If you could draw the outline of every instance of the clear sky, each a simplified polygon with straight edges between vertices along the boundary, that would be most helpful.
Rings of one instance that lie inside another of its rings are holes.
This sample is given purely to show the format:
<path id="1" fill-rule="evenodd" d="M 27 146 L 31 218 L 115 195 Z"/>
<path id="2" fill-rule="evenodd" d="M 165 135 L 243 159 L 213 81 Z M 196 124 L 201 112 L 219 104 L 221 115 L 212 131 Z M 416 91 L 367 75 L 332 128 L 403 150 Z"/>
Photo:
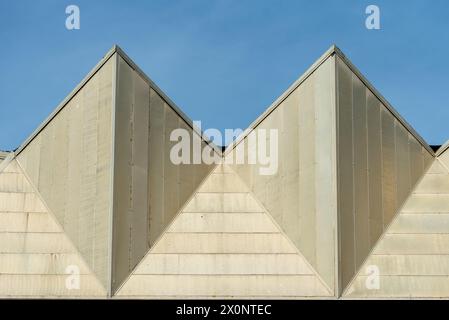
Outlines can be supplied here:
<path id="1" fill-rule="evenodd" d="M 429 144 L 443 144 L 449 137 L 449 0 L 395 1 L 334 0 L 326 1 L 197 0 L 175 1 L 160 0 L 137 1 L 82 1 L 44 0 L 40 1 L 0 0 L 0 149 L 13 149 L 19 146 L 80 81 L 114 44 L 118 44 L 141 68 L 192 120 L 202 120 L 203 128 L 245 128 L 254 120 L 332 44 L 337 44 L 349 58 Z M 380 9 L 381 30 L 365 29 L 365 7 L 375 3 Z M 80 30 L 66 30 L 66 7 L 71 4 L 79 5 L 82 24 Z"/>

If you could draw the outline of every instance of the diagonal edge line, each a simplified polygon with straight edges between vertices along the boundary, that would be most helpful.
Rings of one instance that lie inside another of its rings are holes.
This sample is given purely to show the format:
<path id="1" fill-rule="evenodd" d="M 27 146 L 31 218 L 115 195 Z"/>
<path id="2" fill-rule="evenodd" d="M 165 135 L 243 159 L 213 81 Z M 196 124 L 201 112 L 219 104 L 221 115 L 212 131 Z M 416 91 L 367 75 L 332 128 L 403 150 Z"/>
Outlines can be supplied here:
<path id="1" fill-rule="evenodd" d="M 74 98 L 76 94 L 80 92 L 81 90 L 94 76 L 108 61 L 117 51 L 118 48 L 115 44 L 102 58 L 87 74 L 78 84 L 58 105 L 43 122 L 42 121 L 39 125 L 31 135 L 14 151 L 14 154 L 17 155 L 21 153 L 40 133 L 59 113 L 63 109 L 65 108 L 70 101 Z"/>
<path id="2" fill-rule="evenodd" d="M 94 272 L 86 261 L 82 253 L 78 249 L 67 234 L 64 229 L 62 225 L 50 209 L 46 202 L 43 198 L 38 190 L 32 182 L 30 178 L 23 168 L 18 159 L 14 158 L 20 170 L 33 190 L 46 209 L 48 213 L 52 219 L 59 227 L 61 232 L 65 237 L 76 253 L 86 268 L 95 279 L 104 291 L 104 297 L 107 298 L 108 294 L 107 289 L 98 278 L 96 273 Z"/>
<path id="3" fill-rule="evenodd" d="M 436 160 L 435 158 L 427 167 L 426 169 L 411 191 L 406 199 L 403 203 L 398 209 L 395 214 L 394 217 L 384 230 L 384 231 L 368 253 L 365 258 L 363 262 L 355 273 L 351 280 L 348 283 L 342 291 L 341 298 L 345 297 L 348 293 L 348 291 L 351 287 L 362 271 L 366 265 L 369 259 L 373 254 L 373 253 L 377 248 L 388 233 L 394 223 L 400 216 L 403 209 L 408 202 L 411 196 L 413 196 L 414 192 L 423 179 L 427 174 L 430 168 Z"/>
<path id="4" fill-rule="evenodd" d="M 185 208 L 195 196 L 198 192 L 198 191 L 204 184 L 213 173 L 214 171 L 221 163 L 213 165 L 213 167 L 207 175 L 203 179 L 199 184 L 197 188 L 192 192 L 192 194 L 174 216 L 170 222 L 155 241 L 151 247 L 147 251 L 144 255 L 127 276 L 116 289 L 114 292 L 111 292 L 111 297 L 117 297 L 116 295 L 124 286 L 134 274 L 137 269 L 143 262 L 152 252 L 156 245 L 160 242 L 174 222 L 183 212 Z"/>
<path id="5" fill-rule="evenodd" d="M 340 49 L 336 47 L 335 51 L 338 56 L 354 74 L 357 77 L 364 83 L 368 90 L 372 92 L 388 110 L 404 127 L 410 134 L 415 137 L 418 141 L 429 153 L 431 155 L 435 158 L 435 153 L 430 147 L 426 141 L 405 119 L 388 101 L 368 80 L 362 73 Z"/>
<path id="6" fill-rule="evenodd" d="M 109 171 L 110 176 L 109 179 L 110 187 L 109 185 L 110 199 L 109 218 L 108 225 L 109 231 L 107 247 L 108 245 L 108 278 L 107 293 L 108 297 L 112 297 L 113 284 L 114 262 L 114 251 L 113 247 L 114 241 L 114 191 L 115 187 L 114 183 L 115 175 L 115 159 L 116 137 L 116 119 L 118 95 L 118 80 L 119 62 L 118 55 L 114 53 L 113 57 L 112 76 L 112 80 L 111 123 L 111 144 L 110 148 L 111 154 L 111 161 Z"/>
<path id="7" fill-rule="evenodd" d="M 446 173 L 449 173 L 449 167 L 447 166 L 446 165 L 443 161 L 438 158 L 440 157 L 437 157 L 436 160 L 446 171 Z M 441 156 L 443 154 L 442 152 Z"/>
<path id="8" fill-rule="evenodd" d="M 297 255 L 304 260 L 304 261 L 320 282 L 328 292 L 331 297 L 335 297 L 335 293 L 333 291 L 322 278 L 316 270 L 304 256 L 297 247 L 292 241 L 289 236 L 286 235 L 284 231 L 275 220 L 266 207 L 260 202 L 258 198 L 247 185 L 243 179 L 228 165 L 225 164 L 237 177 L 246 187 L 248 190 L 248 192 L 251 196 L 264 211 L 264 212 L 269 218 L 279 231 L 295 250 Z"/>
<path id="9" fill-rule="evenodd" d="M 14 152 L 10 152 L 7 157 L 0 162 L 0 173 L 2 173 L 14 159 Z"/>
<path id="10" fill-rule="evenodd" d="M 224 157 L 228 155 L 233 150 L 248 136 L 250 132 L 254 131 L 260 124 L 266 118 L 275 110 L 299 87 L 323 64 L 331 57 L 337 52 L 339 52 L 336 46 L 333 45 L 319 58 L 297 79 L 259 116 L 230 144 L 226 147 L 223 153 Z"/>
<path id="11" fill-rule="evenodd" d="M 223 154 L 222 150 L 208 137 L 204 133 L 201 128 L 198 128 L 194 123 L 181 109 L 176 103 L 169 98 L 159 86 L 143 71 L 140 68 L 125 52 L 125 51 L 118 46 L 116 46 L 116 52 L 128 65 L 131 68 L 148 84 L 150 88 L 154 90 L 162 99 L 183 121 L 197 134 L 221 157 Z"/>

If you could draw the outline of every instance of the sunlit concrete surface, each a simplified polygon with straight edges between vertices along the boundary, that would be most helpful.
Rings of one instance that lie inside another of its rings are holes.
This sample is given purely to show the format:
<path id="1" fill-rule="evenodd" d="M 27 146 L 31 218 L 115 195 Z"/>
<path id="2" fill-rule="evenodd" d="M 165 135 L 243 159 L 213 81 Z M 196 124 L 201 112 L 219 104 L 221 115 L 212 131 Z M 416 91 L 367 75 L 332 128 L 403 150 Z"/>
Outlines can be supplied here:
<path id="1" fill-rule="evenodd" d="M 232 144 L 223 151 L 200 133 L 189 119 L 119 47 L 114 46 L 75 89 L 16 151 L 0 154 L 0 297 L 153 299 L 158 298 L 267 298 L 282 299 L 449 298 L 449 157 L 448 144 L 435 152 L 377 91 L 337 47 L 332 46 Z M 259 164 L 229 164 L 239 147 L 247 144 L 251 131 L 259 129 L 278 129 L 278 169 L 273 175 L 261 175 Z M 222 161 L 218 164 L 173 164 L 169 152 L 176 142 L 170 140 L 170 133 L 177 128 L 186 129 L 200 144 L 201 149 L 214 154 Z"/>

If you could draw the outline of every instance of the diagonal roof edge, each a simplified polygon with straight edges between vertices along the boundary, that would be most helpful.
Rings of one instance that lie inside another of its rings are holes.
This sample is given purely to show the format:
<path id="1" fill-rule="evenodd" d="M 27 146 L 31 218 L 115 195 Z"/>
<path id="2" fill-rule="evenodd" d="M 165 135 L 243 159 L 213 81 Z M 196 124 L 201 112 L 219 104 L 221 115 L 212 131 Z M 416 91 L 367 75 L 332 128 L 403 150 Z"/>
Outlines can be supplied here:
<path id="1" fill-rule="evenodd" d="M 256 120 L 251 123 L 249 127 L 242 132 L 232 143 L 227 146 L 224 152 L 224 156 L 230 152 L 252 131 L 270 114 L 299 86 L 317 69 L 330 57 L 335 54 L 336 50 L 336 46 L 332 45 L 327 51 L 306 70 L 295 82 L 262 113 Z"/>
<path id="2" fill-rule="evenodd" d="M 193 124 L 193 122 L 173 101 L 152 81 L 137 65 L 120 47 L 116 45 L 116 52 L 127 62 L 129 66 L 137 72 L 147 83 L 150 87 L 158 93 L 161 97 L 187 124 L 207 143 L 221 156 L 222 154 L 222 149 L 215 144 L 209 137 L 205 136 L 203 132 Z"/>
<path id="3" fill-rule="evenodd" d="M 364 84 L 385 106 L 393 115 L 420 143 L 433 157 L 435 153 L 428 144 L 413 128 L 394 108 L 366 78 L 344 54 L 338 47 L 334 44 L 301 75 L 283 94 L 279 97 L 246 129 L 227 147 L 223 153 L 224 156 L 230 152 L 252 131 L 270 114 L 298 87 L 316 70 L 330 57 L 337 55 L 349 68 Z"/>
<path id="4" fill-rule="evenodd" d="M 118 45 L 114 45 L 88 74 L 38 127 L 13 153 L 17 155 L 26 148 L 26 147 L 66 105 L 110 58 L 116 53 L 120 55 L 148 84 L 152 89 L 156 91 L 171 108 L 205 141 L 220 155 L 226 155 L 231 151 L 274 110 L 300 85 L 323 63 L 330 57 L 336 54 L 360 79 L 367 87 L 387 108 L 395 117 L 421 144 L 431 155 L 435 156 L 436 154 L 427 143 L 413 128 L 392 106 L 374 87 L 350 61 L 336 45 L 332 45 L 316 62 L 311 65 L 303 75 L 297 80 L 278 98 L 232 143 L 223 152 L 221 148 L 217 146 L 194 125 L 192 120 L 143 72 Z M 438 152 L 442 153 L 443 146 Z"/>
<path id="5" fill-rule="evenodd" d="M 14 152 L 15 156 L 16 155 L 20 154 L 33 139 L 47 126 L 50 122 L 84 86 L 96 73 L 113 55 L 116 51 L 116 46 L 113 46 L 106 54 L 85 77 L 59 104 L 51 113 L 38 127 Z"/>
<path id="6" fill-rule="evenodd" d="M 428 152 L 433 156 L 435 156 L 435 153 L 428 143 L 423 139 L 421 135 L 417 133 L 415 129 L 405 120 L 387 100 L 367 79 L 359 70 L 344 54 L 338 47 L 334 46 L 333 45 L 335 52 L 338 56 L 364 84 L 382 103 L 393 115 L 407 130 L 411 134 L 415 137 Z"/>
<path id="7" fill-rule="evenodd" d="M 48 125 L 67 104 L 86 84 L 109 59 L 116 53 L 122 57 L 128 64 L 134 70 L 146 81 L 149 86 L 159 94 L 169 107 L 173 109 L 181 118 L 190 127 L 208 144 L 221 156 L 222 154 L 222 149 L 216 145 L 195 126 L 193 125 L 193 121 L 158 87 L 129 57 L 118 45 L 114 45 L 103 57 L 90 71 L 82 80 L 58 105 L 51 113 L 33 132 L 14 152 L 14 157 L 21 153 L 34 138 Z"/>
<path id="8" fill-rule="evenodd" d="M 449 149 L 449 139 L 445 144 L 440 147 L 435 153 L 437 157 L 441 155 L 447 150 Z"/>

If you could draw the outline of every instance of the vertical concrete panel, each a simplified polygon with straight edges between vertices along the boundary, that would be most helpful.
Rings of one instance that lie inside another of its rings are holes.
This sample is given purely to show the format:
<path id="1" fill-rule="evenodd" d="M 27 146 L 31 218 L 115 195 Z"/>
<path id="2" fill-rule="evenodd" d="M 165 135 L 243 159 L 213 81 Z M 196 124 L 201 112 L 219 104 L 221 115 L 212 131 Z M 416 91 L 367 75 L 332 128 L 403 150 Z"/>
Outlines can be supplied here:
<path id="1" fill-rule="evenodd" d="M 114 173 L 114 217 L 113 258 L 114 262 L 113 273 L 113 288 L 116 289 L 129 274 L 149 249 L 148 239 L 149 219 L 149 158 L 150 152 L 149 148 L 150 140 L 150 88 L 146 81 L 128 65 L 125 60 L 119 57 L 119 62 L 116 111 Z"/>
<path id="2" fill-rule="evenodd" d="M 433 162 L 435 159 L 434 155 L 431 154 L 426 148 L 422 147 L 423 161 L 424 163 L 423 172 L 427 172 L 426 171 Z M 448 156 L 448 152 L 447 151 L 441 155 L 440 158 L 443 158 Z M 446 164 L 447 167 L 449 167 L 449 165 Z"/>
<path id="3" fill-rule="evenodd" d="M 379 101 L 368 89 L 367 94 L 367 109 L 368 131 L 368 159 L 369 181 L 369 209 L 370 245 L 369 249 L 371 249 L 377 241 L 381 234 L 383 229 L 382 222 L 382 158 L 382 137 L 381 116 L 380 112 L 381 106 Z M 367 250 L 359 260 L 359 263 L 363 262 L 370 250 Z"/>
<path id="4" fill-rule="evenodd" d="M 52 198 L 51 193 L 51 187 L 53 183 L 52 167 L 48 166 L 53 162 L 54 138 L 54 133 L 53 135 L 54 128 L 53 121 L 46 126 L 46 127 L 41 133 L 41 149 L 39 155 L 40 156 L 39 163 L 40 164 L 39 171 L 39 178 L 37 186 L 40 192 L 46 200 L 46 201 L 51 203 Z M 62 220 L 64 212 L 58 210 L 55 214 L 58 218 Z"/>
<path id="5" fill-rule="evenodd" d="M 339 201 L 340 241 L 340 255 L 341 279 L 343 288 L 348 284 L 355 272 L 355 242 L 354 237 L 355 233 L 354 214 L 354 187 L 353 164 L 353 109 L 352 72 L 338 57 L 337 62 L 338 100 L 338 141 L 337 145 L 339 159 L 338 157 Z"/>
<path id="6" fill-rule="evenodd" d="M 148 161 L 149 143 L 149 138 L 150 89 L 146 82 L 136 73 L 134 73 L 134 99 L 132 137 L 132 169 L 131 222 L 131 260 L 130 269 L 132 270 L 145 254 L 149 247 L 147 242 L 148 236 L 148 171 L 149 165 Z"/>
<path id="7" fill-rule="evenodd" d="M 337 208 L 336 181 L 337 177 L 336 170 L 336 117 L 335 94 L 335 58 L 328 58 L 323 64 L 315 73 L 315 88 L 314 93 L 316 122 L 315 123 L 315 168 L 316 194 L 315 198 L 316 218 L 316 238 L 315 242 L 316 258 L 316 268 L 318 272 L 329 287 L 333 292 L 335 287 L 335 260 L 336 222 Z"/>
<path id="8" fill-rule="evenodd" d="M 165 112 L 164 153 L 164 207 L 163 228 L 165 228 L 172 220 L 180 208 L 179 203 L 180 186 L 179 171 L 179 166 L 173 163 L 170 158 L 170 151 L 175 142 L 170 141 L 170 135 L 173 130 L 178 128 L 178 115 L 165 103 Z"/>
<path id="9" fill-rule="evenodd" d="M 34 185 L 51 211 L 63 227 L 64 231 L 75 245 L 89 266 L 96 274 L 104 286 L 108 287 L 108 266 L 109 256 L 108 252 L 110 201 L 111 196 L 110 173 L 110 163 L 112 147 L 112 71 L 116 57 L 112 57 L 99 69 L 21 152 L 17 157 Z"/>
<path id="10" fill-rule="evenodd" d="M 283 190 L 282 181 L 282 173 L 284 165 L 288 160 L 282 158 L 278 165 L 278 169 L 276 173 L 269 175 L 261 175 L 259 170 L 263 166 L 259 163 L 255 166 L 254 187 L 257 189 L 263 185 L 266 192 L 263 203 L 268 209 L 273 217 L 280 225 L 284 225 L 284 221 L 282 197 Z M 282 154 L 288 146 L 288 141 L 282 141 L 283 136 L 282 132 L 283 124 L 282 126 L 283 118 L 283 108 L 278 108 L 271 113 L 256 129 L 257 137 L 257 146 L 258 150 L 263 147 L 259 143 L 259 135 L 264 129 L 266 133 L 266 145 L 267 155 L 270 151 L 269 150 L 270 143 L 269 132 L 272 129 L 278 131 L 278 138 L 279 154 L 278 156 Z"/>
<path id="11" fill-rule="evenodd" d="M 61 111 L 57 121 L 54 122 L 54 158 L 53 173 L 54 177 L 50 190 L 52 197 L 51 201 L 55 207 L 59 209 L 62 214 L 65 214 L 66 210 L 66 204 L 68 196 L 67 190 L 68 178 L 68 160 L 67 156 L 61 157 L 57 155 L 67 155 L 68 151 L 68 117 L 69 111 L 67 107 Z M 72 106 L 69 103 L 69 108 Z"/>
<path id="12" fill-rule="evenodd" d="M 383 232 L 390 223 L 403 202 L 410 194 L 415 183 L 423 174 L 423 158 L 420 152 L 422 145 L 406 127 L 396 115 L 385 106 L 357 73 L 337 58 L 338 71 L 339 75 L 337 79 L 339 108 L 338 126 L 339 134 L 338 152 L 339 184 L 340 251 L 341 259 L 340 265 L 343 291 L 353 276 L 356 276 L 367 256 L 376 244 Z M 354 223 L 351 219 L 350 211 L 354 203 Z M 362 93 L 366 91 L 366 102 Z M 351 89 L 350 82 L 351 75 L 353 80 Z M 355 257 L 352 251 L 355 243 Z M 366 114 L 362 108 L 366 104 Z"/>
<path id="13" fill-rule="evenodd" d="M 396 211 L 401 206 L 408 196 L 411 189 L 409 148 L 408 133 L 398 121 L 396 121 L 395 126 L 396 151 L 396 165 L 397 193 L 397 206 Z"/>
<path id="14" fill-rule="evenodd" d="M 180 206 L 183 206 L 188 199 L 192 196 L 192 192 L 196 189 L 195 179 L 196 179 L 197 170 L 198 165 L 195 165 L 191 163 L 181 163 L 179 166 L 179 180 L 180 184 L 179 193 L 179 200 Z M 190 127 L 180 118 L 178 120 L 178 127 L 184 130 L 189 133 L 190 140 L 189 143 L 190 161 L 192 161 L 193 146 L 192 141 L 192 135 L 193 133 Z M 201 172 L 199 172 L 199 176 L 201 176 Z"/>
<path id="15" fill-rule="evenodd" d="M 397 184 L 395 158 L 396 149 L 395 130 L 395 120 L 390 111 L 385 108 L 381 108 L 382 136 L 382 193 L 383 215 L 383 226 L 387 226 L 392 220 L 396 212 L 397 204 Z"/>
<path id="16" fill-rule="evenodd" d="M 280 183 L 281 187 L 281 191 L 282 225 L 285 232 L 293 239 L 296 246 L 301 249 L 300 238 L 300 214 L 298 198 L 299 192 L 299 144 L 297 140 L 299 132 L 299 125 L 298 121 L 300 104 L 298 90 L 296 90 L 283 102 L 282 109 L 282 122 L 281 131 L 279 134 L 280 144 L 280 148 L 278 157 L 278 161 L 281 165 L 278 172 L 280 173 L 281 179 Z"/>
<path id="17" fill-rule="evenodd" d="M 330 288 L 334 288 L 336 233 L 335 227 L 336 217 L 336 157 L 335 134 L 336 130 L 335 99 L 335 61 L 333 56 L 326 61 L 296 88 L 286 96 L 284 100 L 253 128 L 256 133 L 261 130 L 277 129 L 279 134 L 279 165 L 277 174 L 267 176 L 261 175 L 259 171 L 260 165 L 248 164 L 249 137 L 241 141 L 238 147 L 245 147 L 245 164 L 236 164 L 232 167 L 264 206 L 301 253 L 319 274 Z M 231 152 L 228 157 L 234 156 Z"/>
<path id="18" fill-rule="evenodd" d="M 110 259 L 110 236 L 112 232 L 107 221 L 111 221 L 111 209 L 113 204 L 111 202 L 111 188 L 112 180 L 111 173 L 113 156 L 111 153 L 113 137 L 112 118 L 113 111 L 112 108 L 112 86 L 115 85 L 115 72 L 116 56 L 114 56 L 110 63 L 105 64 L 99 71 L 98 119 L 97 126 L 97 146 L 96 185 L 95 219 L 94 223 L 95 237 L 94 264 L 98 270 L 109 270 L 103 274 L 103 278 L 110 284 L 110 277 L 109 272 L 111 260 Z M 105 287 L 109 289 L 109 285 Z"/>
<path id="19" fill-rule="evenodd" d="M 368 182 L 368 140 L 368 127 L 370 123 L 367 123 L 367 118 L 371 120 L 371 117 L 367 117 L 367 113 L 366 88 L 362 82 L 353 74 L 353 108 L 354 130 L 353 134 L 354 140 L 354 215 L 355 219 L 354 224 L 355 228 L 356 264 L 360 265 L 368 252 L 370 248 L 370 223 L 369 218 L 370 214 L 369 205 Z"/>
<path id="20" fill-rule="evenodd" d="M 316 202 L 315 157 L 315 136 L 316 124 L 315 117 L 314 90 L 315 72 L 299 87 L 300 102 L 299 109 L 299 207 L 300 213 L 299 240 L 303 254 L 312 265 L 316 265 L 316 234 L 317 230 L 316 223 Z"/>
<path id="21" fill-rule="evenodd" d="M 80 210 L 78 220 L 79 225 L 83 227 L 79 231 L 78 245 L 81 252 L 85 255 L 88 262 L 93 265 L 94 270 L 97 269 L 94 259 L 95 237 L 95 211 L 97 191 L 97 160 L 98 134 L 97 130 L 98 116 L 99 75 L 96 73 L 82 91 L 83 107 L 82 146 L 81 173 L 80 171 L 82 188 L 80 190 Z M 106 274 L 101 275 L 103 281 L 107 281 Z"/>
<path id="22" fill-rule="evenodd" d="M 114 177 L 113 240 L 112 248 L 113 260 L 113 264 L 112 287 L 114 291 L 117 288 L 130 272 L 131 232 L 132 185 L 132 151 L 134 111 L 134 83 L 135 79 L 133 70 L 129 66 L 121 57 L 118 57 L 117 88 L 115 113 L 114 166 Z"/>
<path id="23" fill-rule="evenodd" d="M 151 246 L 159 236 L 163 229 L 164 213 L 164 194 L 164 158 L 165 152 L 164 145 L 165 137 L 164 133 L 165 119 L 165 111 L 164 102 L 160 96 L 151 88 L 150 95 L 150 112 L 149 151 L 149 236 L 148 242 Z"/>
<path id="24" fill-rule="evenodd" d="M 411 180 L 411 184 L 412 188 L 413 188 L 423 175 L 424 161 L 421 144 L 410 134 L 408 135 L 409 141 L 410 173 Z"/>

